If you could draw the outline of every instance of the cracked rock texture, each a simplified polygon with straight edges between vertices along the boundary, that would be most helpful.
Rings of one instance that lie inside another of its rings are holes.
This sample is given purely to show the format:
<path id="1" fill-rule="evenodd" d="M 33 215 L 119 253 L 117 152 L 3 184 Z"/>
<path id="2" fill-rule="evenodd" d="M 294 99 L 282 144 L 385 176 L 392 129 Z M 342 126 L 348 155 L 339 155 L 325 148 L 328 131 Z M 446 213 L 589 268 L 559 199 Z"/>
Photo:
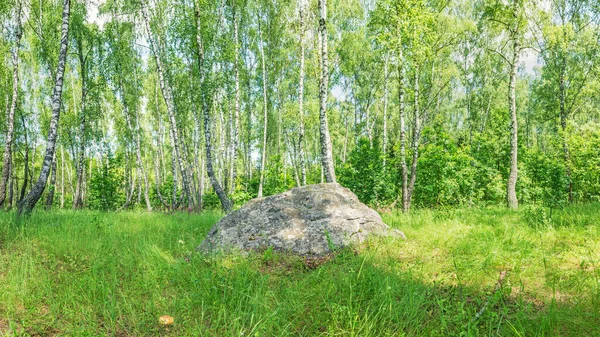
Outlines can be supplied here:
<path id="1" fill-rule="evenodd" d="M 226 216 L 216 223 L 198 249 L 204 252 L 238 250 L 245 251 L 270 247 L 282 251 L 286 251 L 305 256 L 323 256 L 335 249 L 362 242 L 371 235 L 405 238 L 403 233 L 384 224 L 378 213 L 360 202 L 354 193 L 336 183 L 328 183 L 295 188 L 281 194 L 251 200 L 240 209 Z"/>

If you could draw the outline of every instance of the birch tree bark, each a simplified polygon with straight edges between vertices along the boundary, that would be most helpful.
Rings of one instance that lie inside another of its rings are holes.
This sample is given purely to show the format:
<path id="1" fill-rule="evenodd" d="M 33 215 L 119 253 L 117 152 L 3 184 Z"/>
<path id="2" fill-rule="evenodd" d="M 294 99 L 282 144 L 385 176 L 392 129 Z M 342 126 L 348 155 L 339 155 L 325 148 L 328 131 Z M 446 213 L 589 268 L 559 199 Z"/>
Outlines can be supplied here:
<path id="1" fill-rule="evenodd" d="M 10 175 L 12 160 L 12 148 L 14 133 L 14 117 L 17 105 L 19 81 L 19 52 L 22 35 L 21 17 L 22 11 L 21 1 L 18 1 L 15 16 L 15 45 L 12 52 L 13 70 L 13 84 L 12 99 L 6 122 L 6 139 L 2 170 L 0 181 L 0 207 L 3 205 L 6 197 L 6 188 Z"/>
<path id="2" fill-rule="evenodd" d="M 201 142 L 200 138 L 201 134 L 200 125 L 199 119 L 196 113 L 193 113 L 194 125 L 193 137 L 194 149 L 194 159 L 193 168 L 195 172 L 195 178 L 196 178 L 194 182 L 196 185 L 195 189 L 197 201 L 197 206 L 199 210 L 202 210 L 203 204 L 203 190 L 204 168 L 203 158 L 201 154 Z M 198 111 L 194 104 L 193 109 L 194 112 Z"/>
<path id="3" fill-rule="evenodd" d="M 229 189 L 230 193 L 233 193 L 235 189 L 236 172 L 236 165 L 237 153 L 239 145 L 239 124 L 241 92 L 240 91 L 239 66 L 240 53 L 239 34 L 239 18 L 236 1 L 234 0 L 233 9 L 233 23 L 234 33 L 235 55 L 234 69 L 235 83 L 235 109 L 232 122 L 230 150 L 230 164 L 229 181 L 230 185 Z"/>
<path id="4" fill-rule="evenodd" d="M 8 194 L 8 199 L 4 206 L 5 206 L 6 209 L 10 209 L 13 207 L 14 187 L 16 178 L 14 174 L 14 169 L 13 165 L 11 165 L 9 173 L 9 178 L 10 180 L 8 188 L 9 189 Z"/>
<path id="5" fill-rule="evenodd" d="M 388 134 L 387 133 L 387 121 L 388 117 L 387 113 L 388 105 L 388 58 L 387 56 L 384 65 L 384 85 L 383 108 L 383 131 L 382 158 L 384 171 L 386 167 L 387 155 Z"/>
<path id="6" fill-rule="evenodd" d="M 402 46 L 402 42 L 400 36 L 400 32 L 398 32 L 399 39 L 398 40 L 397 55 L 398 61 L 398 91 L 400 130 L 400 161 L 402 181 L 402 209 L 405 213 L 409 211 L 408 194 L 408 173 L 406 159 L 406 134 L 405 111 L 404 94 L 405 96 L 404 79 L 404 60 Z"/>
<path id="7" fill-rule="evenodd" d="M 516 187 L 518 176 L 518 129 L 516 103 L 516 93 L 517 69 L 518 67 L 521 48 L 519 40 L 518 0 L 515 0 L 513 4 L 513 18 L 515 21 L 515 26 L 513 30 L 513 52 L 512 59 L 510 63 L 509 97 L 510 125 L 510 170 L 507 182 L 507 204 L 508 208 L 517 210 L 518 206 L 518 201 L 516 193 Z"/>
<path id="8" fill-rule="evenodd" d="M 196 39 L 198 51 L 198 64 L 200 72 L 200 77 L 202 101 L 202 106 L 204 130 L 206 158 L 206 167 L 210 182 L 221 203 L 223 209 L 227 214 L 232 210 L 233 206 L 216 177 L 213 166 L 212 144 L 211 137 L 211 120 L 210 116 L 212 93 L 207 93 L 209 87 L 206 82 L 207 78 L 205 70 L 206 66 L 205 64 L 204 47 L 201 34 L 202 32 L 201 18 L 198 5 L 195 1 L 195 13 L 196 35 Z"/>
<path id="9" fill-rule="evenodd" d="M 144 190 L 144 196 L 146 207 L 148 211 L 152 211 L 151 203 L 149 197 L 149 185 L 148 178 L 144 164 L 142 158 L 141 152 L 141 148 L 140 131 L 138 118 L 136 113 L 135 124 L 135 129 L 133 126 L 129 114 L 129 110 L 128 105 L 125 101 L 124 94 L 124 90 L 122 87 L 122 96 L 125 120 L 126 120 L 127 126 L 132 133 L 134 138 L 135 145 L 136 159 L 138 167 L 140 171 L 141 179 L 143 180 Z M 140 193 L 141 191 L 141 185 L 140 187 Z"/>
<path id="10" fill-rule="evenodd" d="M 414 117 L 413 130 L 412 151 L 413 151 L 412 158 L 410 178 L 407 194 L 408 194 L 406 202 L 407 202 L 406 210 L 408 211 L 410 208 L 416 180 L 418 161 L 421 130 L 420 101 L 419 67 L 415 67 L 414 90 L 415 99 L 414 106 Z"/>
<path id="11" fill-rule="evenodd" d="M 563 139 L 563 153 L 565 165 L 565 171 L 568 181 L 567 191 L 568 195 L 568 200 L 571 204 L 573 201 L 573 189 L 570 154 L 567 135 L 567 126 L 568 112 L 566 106 L 566 56 L 562 55 L 560 67 L 559 84 L 560 123 Z M 563 39 L 566 40 L 566 33 L 563 23 Z"/>
<path id="12" fill-rule="evenodd" d="M 159 46 L 155 43 L 150 26 L 150 18 L 147 6 L 145 1 L 141 1 L 143 17 L 151 49 L 153 53 L 156 64 L 160 87 L 166 104 L 171 130 L 170 134 L 172 139 L 175 154 L 181 176 L 184 192 L 188 202 L 188 209 L 193 209 L 193 200 L 190 191 L 189 181 L 186 168 L 182 159 L 179 143 L 179 133 L 175 113 L 174 99 L 170 85 L 165 77 L 163 63 L 160 56 Z"/>
<path id="13" fill-rule="evenodd" d="M 320 130 L 321 158 L 324 176 L 326 182 L 331 183 L 336 182 L 336 177 L 335 175 L 331 141 L 328 128 L 327 111 L 328 85 L 329 71 L 328 67 L 327 40 L 328 40 L 326 24 L 327 10 L 327 0 L 319 0 L 319 8 L 320 18 L 319 22 L 321 62 L 321 71 L 319 91 L 320 101 Z"/>
<path id="14" fill-rule="evenodd" d="M 78 38 L 76 39 L 77 43 L 78 61 L 79 59 L 81 82 L 81 99 L 79 133 L 80 140 L 79 147 L 79 157 L 76 164 L 76 177 L 77 181 L 76 183 L 75 194 L 73 198 L 73 209 L 81 209 L 83 206 L 83 185 L 84 177 L 83 172 L 85 165 L 86 135 L 86 112 L 87 108 L 86 103 L 88 91 L 87 85 L 87 75 L 86 66 L 87 58 L 84 54 L 83 49 L 83 40 L 80 34 L 76 34 Z"/>
<path id="15" fill-rule="evenodd" d="M 300 30 L 299 34 L 300 52 L 300 63 L 299 86 L 298 90 L 299 110 L 299 123 L 298 146 L 298 156 L 301 175 L 301 182 L 302 186 L 306 186 L 306 168 L 304 148 L 305 148 L 304 141 L 305 132 L 304 117 L 304 109 L 303 105 L 304 101 L 304 88 L 305 66 L 305 44 L 304 40 L 305 30 L 305 16 L 306 0 L 299 0 L 299 10 Z"/>
<path id="16" fill-rule="evenodd" d="M 52 163 L 52 171 L 50 179 L 50 185 L 48 193 L 46 198 L 46 204 L 45 206 L 48 211 L 52 208 L 54 201 L 55 190 L 56 182 L 56 171 L 57 167 L 56 158 L 56 153 L 54 153 L 54 157 Z"/>
<path id="17" fill-rule="evenodd" d="M 260 51 L 262 64 L 263 88 L 263 138 L 261 150 L 261 158 L 260 173 L 258 193 L 257 197 L 262 197 L 263 195 L 264 173 L 266 164 L 266 155 L 268 120 L 268 109 L 267 86 L 267 76 L 266 65 L 263 42 L 263 38 L 262 31 L 260 27 L 260 18 L 259 20 L 259 33 L 260 37 L 259 44 Z"/>
<path id="18" fill-rule="evenodd" d="M 20 192 L 18 201 L 21 202 L 25 197 L 26 190 L 30 179 L 29 162 L 29 153 L 30 153 L 26 127 L 22 115 L 21 116 L 23 120 L 25 146 L 24 163 L 23 178 L 23 182 Z"/>
<path id="19" fill-rule="evenodd" d="M 64 154 L 64 149 L 62 145 L 61 146 L 61 187 L 60 204 L 60 208 L 63 209 L 64 207 L 64 199 L 65 189 L 64 187 L 65 181 L 64 177 L 65 173 Z"/>
<path id="20" fill-rule="evenodd" d="M 70 0 L 63 0 L 63 7 L 61 33 L 61 42 L 55 81 L 52 98 L 52 112 L 48 134 L 46 149 L 41 171 L 38 180 L 29 193 L 18 205 L 18 214 L 26 214 L 30 212 L 39 200 L 45 188 L 53 161 L 56 143 L 62 99 L 63 80 L 68 46 L 69 20 L 70 16 Z"/>

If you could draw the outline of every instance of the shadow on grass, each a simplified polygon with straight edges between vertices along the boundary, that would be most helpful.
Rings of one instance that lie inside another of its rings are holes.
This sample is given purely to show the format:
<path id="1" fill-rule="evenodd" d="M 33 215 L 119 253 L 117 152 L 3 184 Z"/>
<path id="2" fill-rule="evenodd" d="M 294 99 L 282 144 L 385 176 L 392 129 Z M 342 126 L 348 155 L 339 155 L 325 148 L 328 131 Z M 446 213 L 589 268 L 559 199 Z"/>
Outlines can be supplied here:
<path id="1" fill-rule="evenodd" d="M 441 285 L 422 278 L 416 270 L 402 267 L 394 257 L 382 254 L 375 245 L 358 254 L 351 250 L 342 250 L 329 259 L 316 262 L 267 250 L 247 256 L 232 255 L 208 258 L 195 252 L 195 246 L 201 241 L 217 218 L 182 215 L 170 216 L 125 213 L 108 214 L 80 213 L 34 214 L 0 252 L 0 334 L 32 335 L 187 336 L 303 336 L 326 335 L 362 336 L 477 336 L 600 335 L 598 320 L 598 302 L 580 303 L 559 303 L 551 300 L 534 302 L 511 293 L 507 286 L 495 291 L 494 281 L 483 290 L 472 287 Z M 172 315 L 176 322 L 167 328 L 158 324 L 158 316 Z M 484 306 L 481 317 L 474 319 Z"/>
<path id="2" fill-rule="evenodd" d="M 394 270 L 394 261 L 382 259 L 368 252 L 359 256 L 350 250 L 344 250 L 317 267 L 303 259 L 278 253 L 253 254 L 248 257 L 231 256 L 209 260 L 197 255 L 190 263 L 197 266 L 193 275 L 176 271 L 176 288 L 186 293 L 179 305 L 195 312 L 202 312 L 204 316 L 201 333 L 216 335 L 310 336 L 317 335 L 389 336 L 494 335 L 508 336 L 569 335 L 575 336 L 598 335 L 600 329 L 596 323 L 597 308 L 590 305 L 549 302 L 536 304 L 511 294 L 509 287 L 496 289 L 492 283 L 488 292 L 461 286 L 441 286 L 414 277 L 409 270 Z M 188 333 L 187 327 L 180 326 L 182 334 Z M 198 291 L 188 291 L 195 286 Z"/>

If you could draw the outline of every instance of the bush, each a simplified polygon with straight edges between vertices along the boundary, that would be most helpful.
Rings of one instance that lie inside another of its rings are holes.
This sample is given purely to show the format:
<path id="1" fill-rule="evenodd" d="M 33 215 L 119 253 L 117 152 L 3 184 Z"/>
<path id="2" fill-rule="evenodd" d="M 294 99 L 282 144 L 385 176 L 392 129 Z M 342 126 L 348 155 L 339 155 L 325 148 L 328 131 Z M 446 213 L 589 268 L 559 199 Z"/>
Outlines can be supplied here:
<path id="1" fill-rule="evenodd" d="M 353 191 L 363 203 L 374 205 L 384 205 L 389 204 L 395 200 L 397 195 L 396 189 L 397 183 L 396 179 L 397 171 L 393 168 L 391 161 L 384 170 L 382 156 L 378 142 L 371 147 L 368 139 L 361 138 L 357 146 L 352 150 L 346 163 L 341 167 L 337 168 L 339 183 Z"/>
<path id="2" fill-rule="evenodd" d="M 124 177 L 122 166 L 123 161 L 121 157 L 116 157 L 109 151 L 106 157 L 103 161 L 99 172 L 91 176 L 89 187 L 89 197 L 88 201 L 90 209 L 103 210 L 107 211 L 116 209 L 124 202 L 125 198 L 124 190 L 122 184 Z"/>

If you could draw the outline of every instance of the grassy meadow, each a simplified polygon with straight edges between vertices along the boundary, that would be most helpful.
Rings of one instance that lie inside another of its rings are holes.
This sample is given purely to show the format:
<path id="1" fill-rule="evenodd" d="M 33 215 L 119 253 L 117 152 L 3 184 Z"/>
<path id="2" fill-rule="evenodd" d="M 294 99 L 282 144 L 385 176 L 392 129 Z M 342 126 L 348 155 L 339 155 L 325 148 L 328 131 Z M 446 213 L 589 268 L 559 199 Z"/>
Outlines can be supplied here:
<path id="1" fill-rule="evenodd" d="M 194 251 L 220 214 L 103 213 L 86 211 L 35 212 L 29 218 L 17 220 L 11 213 L 0 213 L 0 336 L 600 336 L 600 203 L 551 211 L 528 206 L 515 213 L 500 208 L 413 211 L 410 215 L 384 214 L 385 223 L 405 231 L 407 241 L 379 239 L 320 260 L 307 260 L 267 250 L 247 256 L 204 257 Z M 157 322 L 160 315 L 172 315 L 176 323 L 165 327 Z"/>

